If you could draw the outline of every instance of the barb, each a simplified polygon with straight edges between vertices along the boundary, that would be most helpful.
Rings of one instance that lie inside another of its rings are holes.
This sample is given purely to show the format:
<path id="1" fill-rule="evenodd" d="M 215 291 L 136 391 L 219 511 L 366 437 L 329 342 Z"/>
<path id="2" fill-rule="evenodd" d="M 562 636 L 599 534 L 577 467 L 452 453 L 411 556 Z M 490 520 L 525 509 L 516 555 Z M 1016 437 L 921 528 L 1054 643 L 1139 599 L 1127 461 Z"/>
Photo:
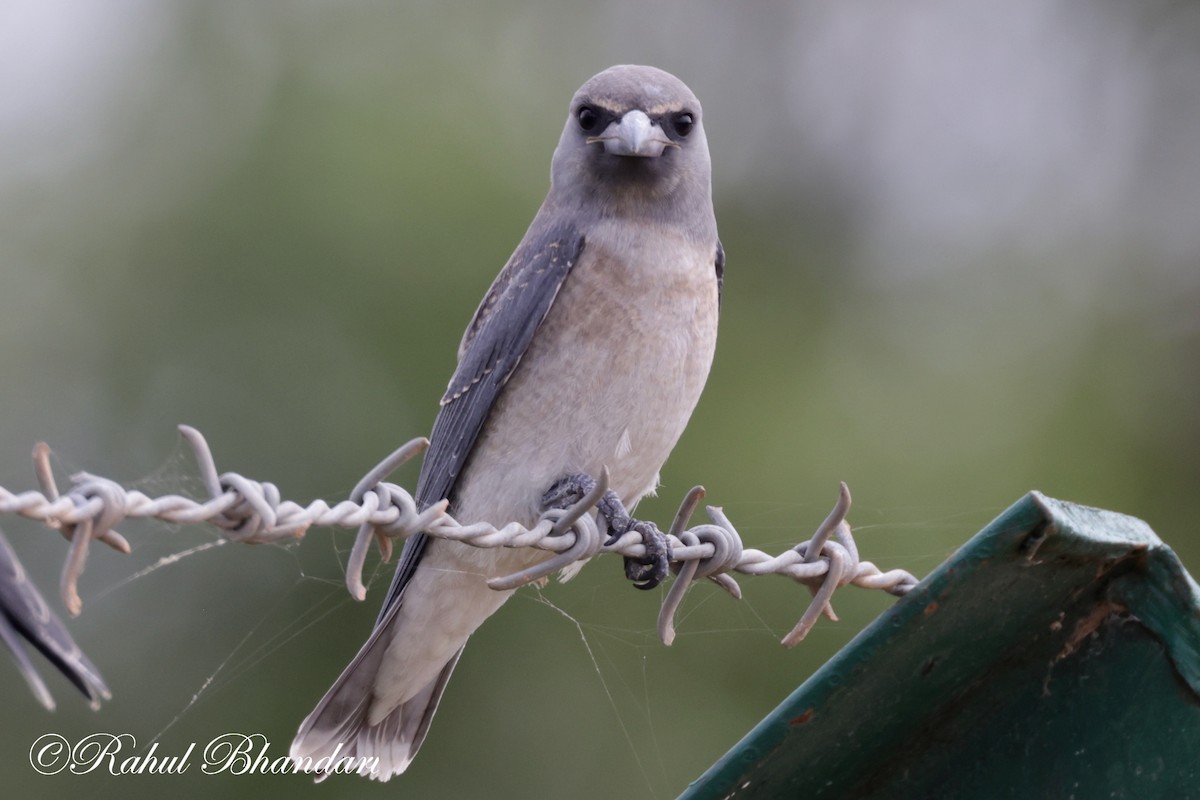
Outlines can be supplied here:
<path id="1" fill-rule="evenodd" d="M 593 491 L 570 508 L 547 510 L 531 529 L 512 522 L 500 528 L 484 523 L 461 525 L 448 512 L 445 500 L 420 511 L 410 492 L 384 480 L 399 466 L 429 446 L 424 438 L 411 439 L 370 470 L 357 484 L 347 500 L 332 505 L 317 499 L 304 506 L 281 498 L 278 487 L 230 472 L 219 473 L 207 442 L 199 431 L 183 424 L 178 428 L 192 450 L 209 497 L 204 501 L 172 494 L 154 498 L 85 472 L 71 476 L 71 488 L 61 495 L 50 465 L 50 447 L 40 442 L 33 450 L 34 469 L 41 490 L 14 494 L 0 486 L 0 513 L 21 515 L 57 529 L 71 542 L 60 584 L 64 603 L 73 616 L 82 610 L 77 588 L 93 538 L 127 554 L 129 543 L 113 528 L 127 518 L 214 524 L 228 540 L 254 544 L 302 537 L 310 526 L 356 528 L 358 532 L 347 565 L 347 589 L 356 600 L 365 599 L 362 571 L 372 538 L 386 561 L 391 556 L 392 540 L 422 532 L 480 547 L 533 547 L 555 554 L 544 561 L 518 573 L 489 580 L 491 589 L 512 590 L 602 552 L 637 558 L 646 551 L 636 530 L 604 545 L 593 510 L 609 484 L 605 469 Z M 812 538 L 776 556 L 743 547 L 737 531 L 719 507 L 706 507 L 710 523 L 685 528 L 705 493 L 697 486 L 686 495 L 667 534 L 672 547 L 675 580 L 663 603 L 657 624 L 661 640 L 668 645 L 675 639 L 674 616 L 692 582 L 705 577 L 740 599 L 741 589 L 730 573 L 785 575 L 809 588 L 814 597 L 782 644 L 790 648 L 801 641 L 822 614 L 837 620 L 829 599 L 837 588 L 849 584 L 903 596 L 918 580 L 903 570 L 882 571 L 869 561 L 861 561 L 846 518 L 852 498 L 842 482 L 838 502 Z"/>

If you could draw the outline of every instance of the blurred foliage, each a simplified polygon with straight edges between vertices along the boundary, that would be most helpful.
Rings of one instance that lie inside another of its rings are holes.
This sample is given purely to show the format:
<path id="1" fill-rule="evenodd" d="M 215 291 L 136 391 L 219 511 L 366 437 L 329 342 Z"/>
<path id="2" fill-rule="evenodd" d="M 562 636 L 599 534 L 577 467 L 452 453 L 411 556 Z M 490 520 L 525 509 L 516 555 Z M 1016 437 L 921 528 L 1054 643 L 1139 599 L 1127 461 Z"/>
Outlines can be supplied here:
<path id="1" fill-rule="evenodd" d="M 10 3 L 0 25 L 0 153 L 0 485 L 16 490 L 34 485 L 24 456 L 39 438 L 54 446 L 62 474 L 83 468 L 157 492 L 200 489 L 172 426 L 186 421 L 208 434 L 221 467 L 278 483 L 287 497 L 336 499 L 397 442 L 428 431 L 464 324 L 541 201 L 568 98 L 581 81 L 612 62 L 653 62 L 682 76 L 704 101 L 715 168 L 715 198 L 728 264 L 719 352 L 705 396 L 665 473 L 661 496 L 638 509 L 665 521 L 688 486 L 703 482 L 751 546 L 777 552 L 808 536 L 848 480 L 863 556 L 923 574 L 1027 489 L 1141 516 L 1194 567 L 1199 563 L 1200 247 L 1197 155 L 1200 15 L 1183 3 L 921 4 L 892 9 L 775 2 L 752 15 L 716 4 L 466 4 L 121 2 L 105 3 Z M 115 699 L 94 715 L 57 679 L 58 713 L 46 716 L 11 673 L 2 682 L 9 720 L 0 736 L 0 763 L 13 796 L 161 796 L 672 797 L 890 601 L 852 588 L 838 598 L 839 624 L 825 622 L 794 652 L 778 647 L 808 595 L 778 578 L 745 580 L 740 604 L 703 585 L 692 592 L 669 650 L 652 636 L 658 598 L 628 589 L 617 561 L 597 560 L 573 583 L 522 592 L 473 638 L 415 766 L 393 784 L 264 776 L 37 776 L 26 761 L 39 733 L 127 732 L 171 755 L 230 731 L 264 734 L 281 756 L 301 719 L 365 638 L 390 571 L 380 566 L 365 608 L 347 600 L 340 584 L 349 536 L 322 530 L 289 547 L 213 547 L 132 580 L 162 557 L 214 541 L 208 530 L 130 524 L 131 557 L 95 550 L 81 586 L 86 609 L 70 626 L 110 682 Z M 65 550 L 57 536 L 6 519 L 11 541 L 49 595 Z"/>

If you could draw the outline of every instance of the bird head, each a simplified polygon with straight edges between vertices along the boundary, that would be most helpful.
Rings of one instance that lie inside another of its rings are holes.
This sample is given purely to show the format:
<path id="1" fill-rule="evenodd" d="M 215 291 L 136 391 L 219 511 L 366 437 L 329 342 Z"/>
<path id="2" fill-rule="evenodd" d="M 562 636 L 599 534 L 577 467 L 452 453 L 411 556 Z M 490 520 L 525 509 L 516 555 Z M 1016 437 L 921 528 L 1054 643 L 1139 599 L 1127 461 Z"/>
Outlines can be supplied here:
<path id="1" fill-rule="evenodd" d="M 669 215 L 676 204 L 710 203 L 711 168 L 699 100 L 681 80 L 666 72 L 650 66 L 619 65 L 606 69 L 585 82 L 572 99 L 567 120 L 553 159 L 551 197 L 572 204 L 600 203 L 602 209 L 616 214 L 625 211 L 651 212 L 656 216 Z"/>

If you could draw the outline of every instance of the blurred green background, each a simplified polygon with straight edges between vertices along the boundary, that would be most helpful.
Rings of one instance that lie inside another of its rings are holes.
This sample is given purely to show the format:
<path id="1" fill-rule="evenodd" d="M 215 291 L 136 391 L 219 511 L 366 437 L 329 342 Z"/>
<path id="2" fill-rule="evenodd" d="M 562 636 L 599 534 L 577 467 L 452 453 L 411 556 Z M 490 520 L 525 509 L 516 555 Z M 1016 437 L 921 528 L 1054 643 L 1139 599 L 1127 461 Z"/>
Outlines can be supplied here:
<path id="1" fill-rule="evenodd" d="M 0 481 L 14 492 L 35 486 L 27 455 L 37 439 L 51 443 L 61 475 L 85 468 L 151 493 L 202 491 L 173 425 L 186 421 L 208 434 L 220 467 L 274 482 L 294 500 L 344 498 L 363 471 L 403 440 L 428 432 L 465 322 L 539 205 L 570 95 L 589 76 L 614 62 L 652 63 L 679 74 L 703 100 L 713 160 L 717 215 L 728 258 L 720 347 L 706 393 L 645 514 L 666 523 L 685 489 L 702 482 L 751 546 L 777 553 L 808 536 L 848 480 L 863 557 L 923 575 L 1027 489 L 1144 517 L 1193 569 L 1200 567 L 1200 9 L 1193 3 L 1045 0 L 840 4 L 776 1 L 745 8 L 723 3 L 282 3 L 24 0 L 0 5 Z M 841 623 L 824 622 L 793 652 L 778 646 L 809 595 L 781 578 L 745 579 L 740 604 L 707 585 L 692 590 L 670 649 L 652 635 L 659 598 L 627 587 L 618 560 L 598 559 L 574 583 L 523 590 L 473 638 L 414 767 L 387 786 L 346 777 L 315 786 L 303 776 L 127 776 L 39 776 L 28 765 L 29 746 L 39 734 L 128 733 L 170 755 L 228 732 L 262 733 L 282 756 L 298 724 L 367 635 L 390 574 L 380 568 L 364 605 L 349 601 L 340 585 L 350 534 L 317 529 L 293 546 L 214 546 L 139 576 L 162 558 L 217 541 L 205 528 L 128 523 L 131 557 L 95 548 L 81 584 L 85 612 L 69 626 L 110 682 L 115 698 L 95 714 L 55 676 L 56 714 L 38 707 L 11 667 L 0 663 L 0 772 L 12 797 L 673 797 L 891 600 L 850 587 L 836 601 Z M 2 520 L 10 539 L 54 604 L 63 540 L 23 520 Z"/>

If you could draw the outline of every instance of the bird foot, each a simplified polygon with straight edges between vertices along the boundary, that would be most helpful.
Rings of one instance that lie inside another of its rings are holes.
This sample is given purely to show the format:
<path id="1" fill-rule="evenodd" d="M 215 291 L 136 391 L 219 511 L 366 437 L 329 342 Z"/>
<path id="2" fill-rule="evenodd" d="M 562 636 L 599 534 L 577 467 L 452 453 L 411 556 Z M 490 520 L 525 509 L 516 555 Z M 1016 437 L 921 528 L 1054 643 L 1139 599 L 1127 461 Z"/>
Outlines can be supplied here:
<path id="1" fill-rule="evenodd" d="M 566 509 L 579 502 L 596 487 L 597 481 L 589 475 L 582 473 L 565 476 L 551 486 L 541 497 L 542 509 Z"/>
<path id="2" fill-rule="evenodd" d="M 611 545 L 631 529 L 640 533 L 646 552 L 642 557 L 625 557 L 625 575 L 638 589 L 649 590 L 658 586 L 667 577 L 672 554 L 668 539 L 653 522 L 638 520 L 631 516 L 614 490 L 607 490 L 596 505 L 600 515 L 604 519 L 610 534 L 605 546 Z M 567 476 L 555 483 L 542 497 L 543 508 L 566 508 L 578 502 L 596 486 L 596 480 L 589 475 L 581 473 Z"/>
<path id="3" fill-rule="evenodd" d="M 672 554 L 669 541 L 653 522 L 634 520 L 630 527 L 641 534 L 646 553 L 641 558 L 625 557 L 625 575 L 637 589 L 650 590 L 661 584 L 668 575 Z"/>

